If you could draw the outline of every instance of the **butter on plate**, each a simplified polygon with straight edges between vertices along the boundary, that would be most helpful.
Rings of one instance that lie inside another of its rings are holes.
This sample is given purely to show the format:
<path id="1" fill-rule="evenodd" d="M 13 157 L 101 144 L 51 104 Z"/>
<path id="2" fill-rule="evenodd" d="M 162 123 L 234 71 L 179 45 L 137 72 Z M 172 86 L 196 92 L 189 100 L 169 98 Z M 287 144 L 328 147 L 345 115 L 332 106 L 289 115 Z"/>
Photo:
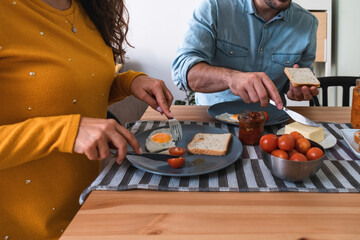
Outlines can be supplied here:
<path id="1" fill-rule="evenodd" d="M 285 126 L 285 134 L 289 134 L 294 131 L 296 131 L 302 134 L 304 137 L 319 143 L 324 140 L 324 131 L 322 127 L 318 127 L 308 126 L 297 122 L 293 122 L 293 123 L 286 125 Z"/>

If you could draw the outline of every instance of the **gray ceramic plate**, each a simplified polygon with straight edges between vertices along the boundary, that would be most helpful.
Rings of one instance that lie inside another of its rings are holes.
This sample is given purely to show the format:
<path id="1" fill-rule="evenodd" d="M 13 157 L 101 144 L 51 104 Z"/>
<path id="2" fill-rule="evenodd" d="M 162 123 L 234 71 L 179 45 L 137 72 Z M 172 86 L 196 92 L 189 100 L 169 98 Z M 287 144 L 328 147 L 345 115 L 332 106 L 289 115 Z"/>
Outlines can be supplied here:
<path id="1" fill-rule="evenodd" d="M 168 165 L 167 161 L 160 161 L 152 160 L 136 156 L 132 156 L 128 155 L 127 158 L 133 166 L 148 172 L 160 175 L 167 176 L 183 177 L 184 176 L 195 176 L 210 173 L 225 168 L 239 159 L 243 150 L 242 144 L 237 137 L 232 134 L 227 154 L 224 156 L 194 155 L 187 152 L 183 155 L 185 158 L 185 163 L 181 168 L 175 169 Z M 186 149 L 188 144 L 196 133 L 228 133 L 227 131 L 214 127 L 203 125 L 188 125 L 182 125 L 183 133 L 183 137 L 181 141 L 175 145 Z M 150 133 L 156 129 L 152 129 L 143 132 L 135 136 L 139 142 L 143 150 L 145 151 L 145 142 Z"/>
<path id="2" fill-rule="evenodd" d="M 265 126 L 275 125 L 278 124 L 283 123 L 289 120 L 289 116 L 283 111 L 278 109 L 274 106 L 270 104 L 266 107 L 262 108 L 259 103 L 244 104 L 244 102 L 238 101 L 233 101 L 229 102 L 224 102 L 216 104 L 213 105 L 208 108 L 208 114 L 212 117 L 220 121 L 224 122 L 228 124 L 232 124 L 238 126 L 238 123 L 234 123 L 222 120 L 216 118 L 216 116 L 226 112 L 232 114 L 237 114 L 243 111 L 249 110 L 250 111 L 266 111 L 269 115 L 269 119 L 266 123 L 265 121 Z"/>

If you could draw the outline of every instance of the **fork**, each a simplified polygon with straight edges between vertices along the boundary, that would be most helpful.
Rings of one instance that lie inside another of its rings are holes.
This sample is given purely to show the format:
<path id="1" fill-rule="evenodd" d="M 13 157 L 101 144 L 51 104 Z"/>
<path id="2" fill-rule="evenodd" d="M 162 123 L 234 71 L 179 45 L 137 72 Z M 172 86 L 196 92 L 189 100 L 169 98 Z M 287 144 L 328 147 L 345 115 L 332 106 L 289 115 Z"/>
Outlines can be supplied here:
<path id="1" fill-rule="evenodd" d="M 173 136 L 175 142 L 180 141 L 182 138 L 182 128 L 180 122 L 174 118 L 170 119 L 168 119 L 169 126 L 171 133 Z"/>
<path id="2" fill-rule="evenodd" d="M 182 128 L 180 122 L 176 119 L 174 117 L 172 113 L 170 111 L 170 114 L 172 118 L 167 117 L 168 119 L 169 127 L 172 135 L 175 142 L 180 141 L 182 138 Z M 161 113 L 163 113 L 163 112 L 160 106 L 156 110 Z"/>

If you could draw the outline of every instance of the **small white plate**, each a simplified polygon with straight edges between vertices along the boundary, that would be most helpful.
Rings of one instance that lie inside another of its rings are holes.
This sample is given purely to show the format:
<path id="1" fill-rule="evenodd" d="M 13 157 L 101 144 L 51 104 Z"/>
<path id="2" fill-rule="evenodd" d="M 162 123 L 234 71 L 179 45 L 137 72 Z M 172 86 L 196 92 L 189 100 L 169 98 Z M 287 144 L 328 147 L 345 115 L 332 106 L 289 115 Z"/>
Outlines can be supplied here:
<path id="1" fill-rule="evenodd" d="M 354 136 L 355 132 L 359 130 L 360 129 L 340 129 L 342 135 L 344 139 L 356 156 L 360 158 L 360 155 L 359 146 L 354 140 Z"/>
<path id="2" fill-rule="evenodd" d="M 328 130 L 324 129 L 324 140 L 319 143 L 320 145 L 326 149 L 330 148 L 336 145 L 337 141 L 337 140 Z M 278 130 L 277 135 L 281 135 L 285 133 L 285 128 L 282 128 Z"/>

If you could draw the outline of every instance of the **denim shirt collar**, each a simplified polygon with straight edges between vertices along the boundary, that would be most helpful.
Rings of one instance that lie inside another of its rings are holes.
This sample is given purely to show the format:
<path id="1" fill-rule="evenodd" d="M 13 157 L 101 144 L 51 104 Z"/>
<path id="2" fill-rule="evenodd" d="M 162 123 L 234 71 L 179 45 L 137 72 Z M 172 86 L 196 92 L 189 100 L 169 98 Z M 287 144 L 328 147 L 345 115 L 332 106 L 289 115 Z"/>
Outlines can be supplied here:
<path id="1" fill-rule="evenodd" d="M 254 5 L 253 0 L 244 0 L 244 3 L 243 12 L 250 14 L 254 14 L 254 15 L 258 16 L 256 9 Z M 278 20 L 282 19 L 280 20 L 286 21 L 290 11 L 291 11 L 292 5 L 292 3 L 291 3 L 288 9 L 285 10 L 280 12 L 277 16 L 276 16 L 270 21 Z"/>

